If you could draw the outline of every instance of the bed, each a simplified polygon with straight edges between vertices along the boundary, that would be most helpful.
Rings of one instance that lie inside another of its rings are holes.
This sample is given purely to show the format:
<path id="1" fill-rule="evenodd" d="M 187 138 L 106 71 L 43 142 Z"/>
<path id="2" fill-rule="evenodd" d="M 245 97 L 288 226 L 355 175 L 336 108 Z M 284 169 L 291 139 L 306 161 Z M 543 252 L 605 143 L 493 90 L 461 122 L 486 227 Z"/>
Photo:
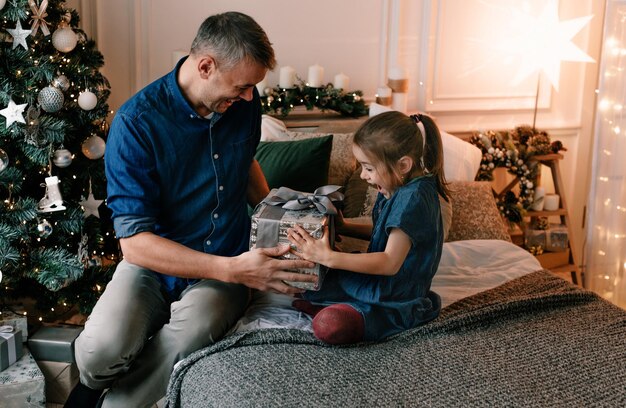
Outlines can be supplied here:
<path id="1" fill-rule="evenodd" d="M 232 333 L 216 344 L 191 355 L 179 363 L 173 372 L 167 394 L 167 407 L 284 407 L 491 406 L 626 406 L 626 312 L 595 295 L 543 270 L 532 256 L 509 242 L 497 240 L 472 240 L 446 243 L 440 267 L 432 288 L 442 296 L 444 304 L 440 317 L 432 322 L 377 343 L 366 343 L 350 346 L 328 346 L 316 340 L 310 331 L 310 319 L 290 307 L 287 296 L 257 293 L 255 301 Z"/>
<path id="2" fill-rule="evenodd" d="M 442 313 L 434 321 L 379 342 L 334 347 L 321 343 L 311 334 L 311 319 L 291 307 L 291 297 L 257 292 L 247 312 L 221 341 L 196 352 L 179 362 L 172 373 L 166 397 L 167 407 L 337 407 L 576 406 L 626 407 L 626 312 L 597 296 L 550 273 L 529 253 L 511 242 L 488 183 L 472 181 L 480 160 L 468 146 L 444 134 L 444 154 L 448 161 L 447 175 L 451 175 L 452 203 L 446 225 L 449 231 L 432 289 L 442 297 Z M 372 204 L 370 194 L 363 189 L 366 198 L 360 216 L 365 215 Z M 341 244 L 351 249 L 363 249 L 363 243 L 346 240 Z M 352 178 L 348 173 L 344 178 L 349 192 Z"/>

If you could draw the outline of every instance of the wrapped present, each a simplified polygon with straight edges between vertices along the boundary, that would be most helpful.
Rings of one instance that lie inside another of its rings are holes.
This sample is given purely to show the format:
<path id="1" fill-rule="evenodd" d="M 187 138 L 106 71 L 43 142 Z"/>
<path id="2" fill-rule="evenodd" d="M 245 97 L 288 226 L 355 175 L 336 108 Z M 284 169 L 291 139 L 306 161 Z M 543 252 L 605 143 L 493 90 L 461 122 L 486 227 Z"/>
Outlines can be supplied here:
<path id="1" fill-rule="evenodd" d="M 28 341 L 28 345 L 34 358 L 38 361 L 51 361 L 71 363 L 75 361 L 74 356 L 74 341 L 83 330 L 83 326 L 59 325 L 53 326 L 42 326 L 34 333 Z"/>
<path id="2" fill-rule="evenodd" d="M 0 326 L 0 371 L 5 369 L 19 360 L 23 354 L 23 349 L 21 331 L 16 329 L 11 326 L 5 325 L 7 326 Z"/>
<path id="3" fill-rule="evenodd" d="M 21 315 L 10 311 L 2 311 L 0 314 L 0 326 L 11 326 L 17 330 L 21 331 L 22 338 L 22 342 L 26 342 L 28 338 L 28 328 L 27 319 L 25 315 Z"/>
<path id="4" fill-rule="evenodd" d="M 4 408 L 40 407 L 44 408 L 46 404 L 45 395 L 45 382 L 43 374 L 27 348 L 24 347 L 22 358 L 15 363 L 0 373 L 0 405 Z"/>
<path id="5" fill-rule="evenodd" d="M 525 230 L 525 244 L 526 248 L 536 247 L 534 248 L 540 247 L 545 249 L 546 245 L 546 237 L 547 233 L 546 230 L 540 229 L 534 229 L 530 228 Z"/>
<path id="6" fill-rule="evenodd" d="M 297 225 L 302 226 L 312 237 L 319 239 L 323 234 L 324 226 L 329 225 L 331 247 L 334 243 L 334 217 L 337 213 L 335 203 L 340 203 L 343 199 L 343 194 L 339 193 L 340 186 L 329 185 L 318 188 L 312 194 L 299 192 L 283 187 L 272 190 L 269 194 L 255 209 L 252 215 L 252 224 L 250 238 L 250 247 L 264 248 L 273 247 L 279 244 L 290 244 L 287 235 L 287 230 Z M 319 290 L 328 267 L 317 264 L 312 268 L 298 268 L 295 272 L 318 275 L 318 283 L 286 282 L 295 287 L 310 290 Z M 280 258 L 286 259 L 299 259 L 295 254 L 287 253 Z"/>
<path id="7" fill-rule="evenodd" d="M 559 252 L 566 251 L 568 248 L 569 239 L 568 230 L 567 226 L 560 224 L 550 224 L 549 228 L 546 232 L 546 241 L 545 250 L 553 252 Z"/>
<path id="8" fill-rule="evenodd" d="M 51 361 L 36 361 L 43 374 L 45 379 L 45 394 L 47 403 L 64 404 L 68 397 L 71 391 L 79 381 L 79 372 L 76 363 L 72 363 Z"/>

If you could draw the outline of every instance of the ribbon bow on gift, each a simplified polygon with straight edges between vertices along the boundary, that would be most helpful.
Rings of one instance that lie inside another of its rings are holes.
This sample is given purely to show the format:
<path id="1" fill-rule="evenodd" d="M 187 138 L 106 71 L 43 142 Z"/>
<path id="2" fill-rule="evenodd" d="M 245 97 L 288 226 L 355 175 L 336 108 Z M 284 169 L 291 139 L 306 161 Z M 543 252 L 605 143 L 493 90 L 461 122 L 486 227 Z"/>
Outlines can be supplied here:
<path id="1" fill-rule="evenodd" d="M 32 24 L 31 28 L 32 32 L 31 35 L 35 36 L 39 27 L 41 27 L 42 33 L 46 36 L 51 35 L 47 25 L 47 22 L 44 20 L 48 15 L 46 11 L 48 4 L 48 0 L 43 0 L 40 5 L 40 7 L 37 6 L 34 0 L 29 0 L 28 2 L 32 12 L 32 18 L 31 16 Z"/>
<path id="2" fill-rule="evenodd" d="M 265 199 L 264 202 L 270 205 L 279 206 L 286 210 L 301 210 L 315 206 L 320 213 L 328 215 L 337 215 L 337 210 L 333 202 L 339 202 L 343 200 L 344 196 L 339 190 L 343 187 L 335 185 L 328 185 L 317 188 L 312 194 L 303 193 L 284 187 L 280 187 L 274 195 Z"/>
<path id="3" fill-rule="evenodd" d="M 4 326 L 0 326 L 0 333 L 11 333 L 15 330 L 14 327 L 13 327 L 9 325 L 2 325 Z"/>

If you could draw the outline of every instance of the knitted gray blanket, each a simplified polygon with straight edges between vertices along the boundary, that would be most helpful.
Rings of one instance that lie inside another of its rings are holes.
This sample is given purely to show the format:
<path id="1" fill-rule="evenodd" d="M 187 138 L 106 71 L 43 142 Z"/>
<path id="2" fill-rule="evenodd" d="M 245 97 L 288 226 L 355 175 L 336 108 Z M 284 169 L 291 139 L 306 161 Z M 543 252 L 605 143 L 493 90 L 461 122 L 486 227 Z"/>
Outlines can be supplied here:
<path id="1" fill-rule="evenodd" d="M 180 363 L 172 374 L 167 395 L 167 407 L 457 407 L 461 406 L 570 407 L 626 407 L 626 312 L 590 292 L 578 288 L 544 271 L 538 271 L 495 288 L 461 300 L 445 308 L 435 321 L 380 342 L 338 347 L 326 345 L 318 341 L 308 332 L 283 329 L 269 329 L 236 334 L 191 355 Z"/>

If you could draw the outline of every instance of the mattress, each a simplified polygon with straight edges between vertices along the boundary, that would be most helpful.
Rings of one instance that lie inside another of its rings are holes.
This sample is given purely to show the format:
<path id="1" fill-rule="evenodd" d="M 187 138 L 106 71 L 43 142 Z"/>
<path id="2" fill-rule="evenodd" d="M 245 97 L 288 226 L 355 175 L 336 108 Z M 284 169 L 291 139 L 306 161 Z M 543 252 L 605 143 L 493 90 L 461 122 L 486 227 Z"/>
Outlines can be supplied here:
<path id="1" fill-rule="evenodd" d="M 536 258 L 521 248 L 509 242 L 498 240 L 469 240 L 444 243 L 441 259 L 438 270 L 433 280 L 431 289 L 440 295 L 442 300 L 442 308 L 464 298 L 498 286 L 506 282 L 538 270 L 542 268 Z M 244 315 L 235 325 L 229 334 L 265 328 L 287 328 L 311 331 L 311 317 L 291 307 L 293 297 L 286 295 L 255 291 L 251 304 Z"/>

